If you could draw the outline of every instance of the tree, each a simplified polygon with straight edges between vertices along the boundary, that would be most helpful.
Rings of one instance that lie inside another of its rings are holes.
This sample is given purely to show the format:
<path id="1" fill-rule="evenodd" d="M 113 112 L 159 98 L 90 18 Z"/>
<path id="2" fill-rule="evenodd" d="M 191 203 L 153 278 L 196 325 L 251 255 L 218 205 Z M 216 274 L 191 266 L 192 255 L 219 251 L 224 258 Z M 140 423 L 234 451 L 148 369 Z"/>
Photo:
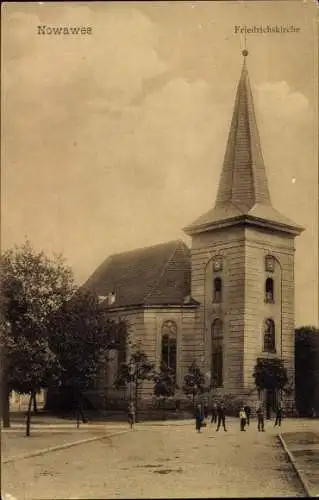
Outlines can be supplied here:
<path id="1" fill-rule="evenodd" d="M 207 387 L 205 385 L 205 376 L 197 365 L 195 360 L 190 366 L 184 378 L 184 384 L 182 389 L 185 394 L 192 399 L 193 407 L 195 404 L 195 400 L 196 396 L 200 395 L 207 391 Z"/>
<path id="2" fill-rule="evenodd" d="M 176 375 L 175 371 L 168 367 L 165 363 L 161 363 L 159 371 L 154 374 L 154 393 L 158 400 L 163 402 L 163 420 L 166 416 L 166 402 L 169 397 L 173 397 L 177 388 L 178 388 L 176 381 Z"/>
<path id="3" fill-rule="evenodd" d="M 253 375 L 257 389 L 260 391 L 265 389 L 272 390 L 284 389 L 288 382 L 287 371 L 284 365 L 283 361 L 277 358 L 258 358 L 254 370 Z"/>
<path id="4" fill-rule="evenodd" d="M 299 414 L 306 416 L 312 415 L 314 410 L 319 403 L 316 403 L 316 391 L 319 380 L 319 329 L 313 326 L 303 326 L 295 330 L 295 374 L 296 396 L 296 403 Z"/>
<path id="5" fill-rule="evenodd" d="M 134 401 L 135 409 L 137 419 L 138 401 L 138 392 L 141 383 L 146 380 L 152 380 L 154 377 L 154 364 L 150 362 L 147 355 L 142 350 L 138 349 L 131 354 L 127 363 L 123 363 L 120 365 L 118 374 L 114 384 L 116 389 L 120 389 L 121 387 L 129 385 L 130 389 L 130 399 Z"/>
<path id="6" fill-rule="evenodd" d="M 46 388 L 59 380 L 60 372 L 60 367 L 56 357 L 49 347 L 47 339 L 38 339 L 31 342 L 23 335 L 7 338 L 6 349 L 10 364 L 8 370 L 8 378 L 9 386 L 15 391 L 21 394 L 30 394 L 26 424 L 26 435 L 30 436 L 30 427 L 32 403 L 36 395 L 42 388 Z"/>
<path id="7" fill-rule="evenodd" d="M 100 368 L 104 364 L 107 350 L 112 347 L 118 347 L 126 336 L 126 325 L 124 321 L 114 321 L 109 318 L 106 310 L 100 303 L 97 295 L 89 290 L 79 290 L 69 301 L 64 303 L 51 320 L 50 346 L 57 357 L 61 366 L 61 390 L 67 390 L 76 397 L 76 406 L 77 423 L 78 427 L 80 413 L 84 422 L 83 407 L 84 392 L 92 386 L 99 374 Z"/>
<path id="8" fill-rule="evenodd" d="M 60 368 L 58 361 L 50 348 L 48 340 L 49 325 L 53 313 L 60 307 L 63 302 L 71 297 L 75 289 L 71 270 L 66 265 L 61 256 L 56 256 L 51 260 L 42 252 L 36 252 L 28 241 L 22 245 L 14 247 L 6 251 L 1 257 L 2 277 L 2 300 L 1 305 L 3 322 L 8 325 L 3 340 L 3 346 L 6 353 L 7 363 L 5 377 L 8 384 L 8 390 L 14 390 L 19 393 L 30 394 L 30 399 L 26 422 L 26 434 L 30 434 L 31 405 L 37 391 L 57 381 Z"/>
<path id="9" fill-rule="evenodd" d="M 2 313 L 0 319 L 0 358 L 1 380 L 1 415 L 3 423 L 4 428 L 10 428 L 10 401 L 9 403 L 10 393 L 8 381 L 8 376 L 7 361 L 8 361 L 6 349 L 6 343 L 7 337 L 9 333 L 9 326 L 8 322 L 5 322 Z"/>

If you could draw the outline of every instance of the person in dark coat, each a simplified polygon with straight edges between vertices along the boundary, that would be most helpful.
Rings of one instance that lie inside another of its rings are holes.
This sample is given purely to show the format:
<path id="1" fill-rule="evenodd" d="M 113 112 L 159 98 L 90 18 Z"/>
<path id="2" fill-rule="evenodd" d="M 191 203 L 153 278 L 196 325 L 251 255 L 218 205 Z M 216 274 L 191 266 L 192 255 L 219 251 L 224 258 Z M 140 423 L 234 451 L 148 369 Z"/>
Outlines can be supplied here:
<path id="1" fill-rule="evenodd" d="M 279 402 L 276 408 L 276 417 L 274 427 L 278 425 L 280 428 L 281 426 L 281 425 L 283 413 L 282 403 L 280 402 Z"/>
<path id="2" fill-rule="evenodd" d="M 204 416 L 205 419 L 209 418 L 208 417 L 208 406 L 205 404 L 203 408 Z"/>
<path id="3" fill-rule="evenodd" d="M 217 409 L 217 426 L 216 431 L 219 431 L 220 425 L 222 425 L 224 429 L 225 432 L 227 432 L 225 421 L 225 410 L 223 402 L 222 402 L 218 404 Z"/>
<path id="4" fill-rule="evenodd" d="M 257 417 L 258 430 L 260 433 L 260 431 L 264 432 L 264 410 L 263 406 L 261 402 L 260 401 L 257 405 L 256 411 Z"/>
<path id="5" fill-rule="evenodd" d="M 195 421 L 197 433 L 201 431 L 201 429 L 203 421 L 204 418 L 202 405 L 199 402 L 196 406 L 195 411 Z"/>
<path id="6" fill-rule="evenodd" d="M 217 423 L 217 405 L 218 404 L 214 403 L 213 402 L 212 411 L 211 423 Z"/>
<path id="7" fill-rule="evenodd" d="M 135 422 L 135 409 L 134 402 L 132 401 L 130 401 L 128 408 L 128 421 L 131 429 L 133 426 Z"/>
<path id="8" fill-rule="evenodd" d="M 251 409 L 249 405 L 245 405 L 244 408 L 244 410 L 246 414 L 246 424 L 248 427 L 250 423 Z"/>

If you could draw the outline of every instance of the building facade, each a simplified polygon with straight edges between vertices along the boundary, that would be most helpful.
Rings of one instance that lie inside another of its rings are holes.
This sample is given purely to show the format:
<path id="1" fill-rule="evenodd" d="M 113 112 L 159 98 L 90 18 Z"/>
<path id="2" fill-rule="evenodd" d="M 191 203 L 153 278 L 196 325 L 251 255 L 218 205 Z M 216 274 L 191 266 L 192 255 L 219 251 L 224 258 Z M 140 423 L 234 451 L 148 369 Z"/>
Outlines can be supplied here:
<path id="1" fill-rule="evenodd" d="M 233 395 L 251 402 L 257 397 L 252 373 L 258 358 L 278 358 L 284 361 L 292 391 L 285 402 L 291 404 L 294 400 L 294 240 L 304 229 L 276 210 L 272 205 L 254 109 L 253 98 L 247 71 L 245 51 L 242 70 L 237 89 L 233 113 L 215 206 L 183 230 L 192 239 L 191 250 L 180 240 L 109 257 L 96 271 L 85 285 L 95 291 L 102 299 L 112 317 L 126 319 L 135 343 L 146 352 L 150 360 L 158 365 L 162 359 L 176 371 L 178 386 L 182 386 L 184 377 L 192 361 L 196 361 L 204 373 L 216 396 Z M 99 391 L 108 399 L 127 398 L 125 391 L 114 391 L 113 384 L 119 353 L 112 353 L 114 362 L 108 362 L 101 377 Z M 142 399 L 152 399 L 152 384 L 144 384 Z M 277 395 L 268 393 L 261 396 L 273 402 Z"/>

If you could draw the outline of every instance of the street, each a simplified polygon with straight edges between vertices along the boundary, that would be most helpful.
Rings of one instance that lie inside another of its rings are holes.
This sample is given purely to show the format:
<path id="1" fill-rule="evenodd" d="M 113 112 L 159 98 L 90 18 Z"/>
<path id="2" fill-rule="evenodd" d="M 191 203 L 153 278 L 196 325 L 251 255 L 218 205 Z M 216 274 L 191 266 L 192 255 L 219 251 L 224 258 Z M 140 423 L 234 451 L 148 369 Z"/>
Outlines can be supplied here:
<path id="1" fill-rule="evenodd" d="M 277 438 L 277 431 L 270 423 L 265 433 L 258 433 L 255 422 L 251 422 L 251 427 L 245 432 L 240 432 L 238 422 L 234 420 L 229 423 L 227 434 L 221 430 L 217 433 L 211 423 L 199 434 L 195 433 L 193 421 L 181 424 L 169 423 L 165 425 L 139 424 L 133 430 L 94 441 L 39 456 L 4 464 L 2 468 L 2 490 L 20 500 L 24 499 L 51 498 L 61 499 L 110 498 L 240 497 L 303 496 L 303 491 L 292 467 Z"/>

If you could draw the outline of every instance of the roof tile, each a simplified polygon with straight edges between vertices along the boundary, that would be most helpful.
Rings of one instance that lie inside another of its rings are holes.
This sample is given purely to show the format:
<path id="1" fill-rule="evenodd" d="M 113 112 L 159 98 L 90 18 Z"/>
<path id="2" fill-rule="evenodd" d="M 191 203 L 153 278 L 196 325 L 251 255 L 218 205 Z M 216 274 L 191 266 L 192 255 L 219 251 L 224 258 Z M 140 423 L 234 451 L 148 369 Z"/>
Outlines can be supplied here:
<path id="1" fill-rule="evenodd" d="M 117 307 L 137 305 L 161 305 L 165 304 L 174 305 L 183 304 L 184 300 L 190 293 L 190 251 L 184 242 L 178 240 L 149 247 L 113 255 L 107 258 L 82 287 L 94 290 L 100 296 L 106 296 L 110 293 L 115 292 L 115 301 L 112 307 Z"/>

